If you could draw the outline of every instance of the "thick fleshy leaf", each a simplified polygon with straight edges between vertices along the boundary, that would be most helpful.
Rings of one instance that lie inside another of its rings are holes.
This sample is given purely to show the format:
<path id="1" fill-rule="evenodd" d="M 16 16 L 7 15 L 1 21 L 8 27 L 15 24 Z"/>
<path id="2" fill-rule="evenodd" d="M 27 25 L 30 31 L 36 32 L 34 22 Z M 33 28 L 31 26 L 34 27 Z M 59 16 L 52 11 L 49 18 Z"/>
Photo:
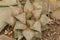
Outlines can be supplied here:
<path id="1" fill-rule="evenodd" d="M 16 6 L 16 7 L 11 6 L 9 7 L 13 16 L 14 16 L 18 15 L 21 10 L 20 11 L 21 7 Z"/>
<path id="2" fill-rule="evenodd" d="M 19 7 L 22 7 L 20 0 L 16 0 Z"/>
<path id="3" fill-rule="evenodd" d="M 15 25 L 13 24 L 17 21 L 11 16 L 10 15 L 9 19 L 6 20 L 6 24 L 7 23 L 10 25 Z"/>
<path id="4" fill-rule="evenodd" d="M 16 18 L 24 24 L 26 24 L 26 14 L 24 13 L 22 13 L 16 16 Z"/>
<path id="5" fill-rule="evenodd" d="M 27 0 L 25 6 L 24 7 L 24 11 L 27 12 L 28 11 L 32 11 L 33 7 L 31 3 L 30 4 L 30 0 Z"/>
<path id="6" fill-rule="evenodd" d="M 17 30 L 15 29 L 20 30 L 26 29 L 27 26 L 23 24 L 18 21 L 17 21 L 14 29 Z"/>
<path id="7" fill-rule="evenodd" d="M 33 20 L 27 20 L 27 23 L 30 27 L 33 26 L 34 22 L 36 21 Z"/>
<path id="8" fill-rule="evenodd" d="M 30 27 L 30 28 L 39 32 L 41 32 L 41 23 L 38 21 L 37 21 L 33 24 L 34 25 Z"/>
<path id="9" fill-rule="evenodd" d="M 42 31 L 44 31 L 50 28 L 49 27 L 48 25 L 42 25 L 41 30 Z"/>
<path id="10" fill-rule="evenodd" d="M 4 35 L 0 35 L 0 40 L 16 40 L 16 39 L 8 37 L 9 36 Z"/>
<path id="11" fill-rule="evenodd" d="M 17 38 L 19 39 L 17 40 L 20 40 L 23 36 L 21 31 L 19 30 L 14 30 L 14 37 Z"/>
<path id="12" fill-rule="evenodd" d="M 0 33 L 2 31 L 7 24 L 3 21 L 0 20 Z"/>
<path id="13" fill-rule="evenodd" d="M 37 10 L 34 10 L 32 11 L 33 15 L 36 19 L 37 20 L 38 20 L 41 14 L 42 9 L 41 11 L 41 9 Z"/>
<path id="14" fill-rule="evenodd" d="M 42 24 L 43 25 L 45 25 L 52 21 L 51 19 L 44 14 L 44 15 L 41 16 L 40 21 Z"/>
<path id="15" fill-rule="evenodd" d="M 32 40 L 40 40 L 40 38 L 34 37 L 33 36 Z"/>
<path id="16" fill-rule="evenodd" d="M 27 40 L 31 40 L 34 35 L 34 32 L 32 30 L 28 29 L 27 29 L 23 31 L 23 34 L 26 39 Z"/>
<path id="17" fill-rule="evenodd" d="M 35 0 L 33 3 L 34 7 L 37 9 L 42 9 L 42 2 L 39 0 Z"/>
<path id="18" fill-rule="evenodd" d="M 39 32 L 35 32 L 35 37 L 40 38 L 41 38 L 41 33 Z"/>
<path id="19" fill-rule="evenodd" d="M 5 6 L 16 5 L 17 4 L 16 0 L 3 0 L 1 1 L 0 2 L 0 6 Z"/>
<path id="20" fill-rule="evenodd" d="M 0 8 L 0 20 L 2 20 L 11 25 L 13 25 L 15 20 L 12 16 L 12 11 L 11 13 L 10 7 L 5 7 L 7 8 Z"/>
<path id="21" fill-rule="evenodd" d="M 5 7 L 7 8 L 0 8 L 0 20 L 2 20 L 7 23 L 11 25 L 15 24 L 14 23 L 14 19 L 15 20 L 12 16 L 12 13 L 9 7 Z M 9 20 L 10 20 L 10 21 L 9 22 Z"/>
<path id="22" fill-rule="evenodd" d="M 11 17 L 11 12 L 9 8 L 9 7 L 4 8 L 6 7 L 2 8 L 0 8 L 0 20 L 2 20 L 7 21 L 5 20 L 9 19 L 10 15 Z"/>
<path id="23" fill-rule="evenodd" d="M 32 13 L 28 12 L 27 15 L 27 20 L 31 20 L 32 16 Z"/>

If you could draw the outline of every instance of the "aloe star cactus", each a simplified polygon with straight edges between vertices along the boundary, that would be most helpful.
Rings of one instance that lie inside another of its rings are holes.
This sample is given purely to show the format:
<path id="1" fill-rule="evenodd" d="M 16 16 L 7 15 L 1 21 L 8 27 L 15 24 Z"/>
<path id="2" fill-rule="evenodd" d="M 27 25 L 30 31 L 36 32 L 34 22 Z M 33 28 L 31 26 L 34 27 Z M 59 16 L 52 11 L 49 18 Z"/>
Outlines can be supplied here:
<path id="1" fill-rule="evenodd" d="M 49 22 L 53 21 L 50 18 L 46 16 L 46 13 L 45 12 L 43 12 L 43 4 L 42 4 L 42 1 L 39 0 L 34 0 L 32 3 L 31 0 L 26 0 L 26 1 L 23 1 L 21 0 L 21 2 L 19 0 L 16 1 L 16 0 L 15 1 L 13 0 L 15 2 L 9 3 L 11 0 L 10 1 L 8 0 L 9 2 L 6 1 L 6 4 L 4 4 L 2 5 L 1 3 L 0 6 L 8 6 L 8 7 L 0 8 L 1 9 L 0 12 L 2 13 L 0 14 L 0 18 L 2 20 L 0 24 L 1 26 L 0 26 L 2 28 L 2 25 L 4 27 L 6 24 L 9 24 L 11 25 L 14 26 L 14 29 L 13 30 L 14 30 L 14 37 L 19 39 L 18 40 L 20 40 L 24 37 L 26 38 L 26 40 L 32 40 L 33 39 L 33 37 L 36 37 L 36 38 L 41 38 L 41 35 L 42 34 L 41 32 L 43 27 L 42 26 L 47 25 Z M 18 6 L 11 6 L 17 4 Z M 2 3 L 5 1 L 2 1 Z M 2 10 L 5 12 L 2 12 Z M 11 5 L 11 4 L 13 4 Z M 5 14 L 5 13 L 7 13 Z M 8 4 L 7 3 L 8 3 Z M 43 13 L 42 13 L 43 12 Z M 3 22 L 2 21 L 3 21 Z"/>
<path id="2" fill-rule="evenodd" d="M 41 36 L 41 32 L 42 30 L 41 29 L 42 25 L 45 25 L 52 21 L 49 17 L 46 16 L 46 13 L 42 13 L 42 7 L 43 9 L 42 5 L 42 1 L 40 4 L 40 0 L 34 0 L 33 4 L 32 2 L 31 4 L 30 0 L 26 0 L 25 5 L 23 7 L 23 12 L 19 14 L 16 16 L 15 16 L 19 21 L 18 23 L 17 21 L 14 29 L 15 33 L 15 37 L 19 39 L 17 40 L 19 40 L 23 37 L 27 38 L 25 39 L 28 40 L 32 40 L 33 37 L 37 37 L 40 38 Z M 20 33 L 20 34 L 19 35 L 19 33 Z"/>

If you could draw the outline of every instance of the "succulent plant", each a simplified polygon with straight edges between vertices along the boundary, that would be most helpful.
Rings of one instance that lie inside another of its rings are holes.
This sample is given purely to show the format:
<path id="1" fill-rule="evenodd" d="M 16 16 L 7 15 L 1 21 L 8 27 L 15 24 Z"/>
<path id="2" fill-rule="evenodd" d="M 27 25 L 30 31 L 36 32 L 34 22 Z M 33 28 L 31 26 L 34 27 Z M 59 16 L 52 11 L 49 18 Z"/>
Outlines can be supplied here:
<path id="1" fill-rule="evenodd" d="M 0 12 L 2 13 L 0 14 L 0 19 L 3 20 L 4 22 L 1 21 L 2 23 L 0 23 L 1 26 L 0 26 L 1 29 L 3 24 L 3 28 L 5 24 L 9 24 L 9 25 L 12 25 L 12 27 L 15 28 L 13 30 L 14 31 L 14 37 L 19 39 L 18 40 L 21 40 L 24 37 L 26 38 L 26 40 L 32 40 L 33 39 L 33 37 L 36 37 L 36 38 L 41 38 L 41 35 L 42 33 L 41 32 L 42 30 L 46 30 L 44 29 L 48 23 L 52 21 L 49 17 L 46 16 L 46 14 L 47 12 L 43 12 L 43 6 L 42 6 L 43 4 L 42 4 L 42 1 L 39 0 L 35 0 L 31 3 L 31 0 L 26 0 L 26 1 L 23 1 L 21 0 L 22 1 L 22 3 L 19 0 L 16 2 L 18 4 L 18 6 L 11 6 L 10 4 L 9 7 L 8 7 L 4 9 L 4 8 L 0 8 L 1 9 Z M 4 12 L 2 12 L 2 9 Z M 3 4 L 6 5 L 6 4 Z M 7 13 L 5 14 L 5 13 Z M 14 0 L 13 0 L 14 1 Z M 15 1 L 16 1 L 16 0 Z M 8 5 L 8 4 L 7 4 Z M 24 5 L 23 4 L 24 4 Z M 23 6 L 22 5 L 23 5 Z M 43 12 L 43 13 L 42 12 Z M 43 27 L 42 27 L 43 26 Z"/>
<path id="2" fill-rule="evenodd" d="M 24 6 L 24 9 L 23 9 L 24 10 L 22 13 L 16 16 L 15 16 L 18 19 L 19 24 L 16 22 L 15 29 L 14 29 L 16 31 L 17 30 L 19 31 L 19 29 L 22 35 L 20 37 L 19 39 L 21 39 L 22 38 L 22 36 L 26 38 L 26 40 L 32 40 L 33 37 L 36 37 L 37 38 L 37 37 L 40 38 L 41 37 L 41 32 L 42 30 L 45 30 L 49 28 L 46 26 L 49 22 L 53 21 L 49 17 L 46 16 L 46 13 L 44 12 L 42 13 L 43 10 L 42 10 L 43 7 L 42 6 L 41 4 L 42 2 L 41 3 L 39 2 L 40 0 L 34 0 L 34 2 L 32 3 L 30 2 L 30 0 L 26 0 L 26 2 Z M 19 38 L 19 35 L 15 33 L 16 35 L 18 35 Z M 43 28 L 41 29 L 41 27 Z M 16 25 L 18 25 L 16 26 Z M 24 25 L 26 25 L 24 26 Z M 20 25 L 20 26 L 19 26 Z M 43 26 L 43 27 L 42 27 Z M 21 32 L 22 31 L 22 32 Z"/>

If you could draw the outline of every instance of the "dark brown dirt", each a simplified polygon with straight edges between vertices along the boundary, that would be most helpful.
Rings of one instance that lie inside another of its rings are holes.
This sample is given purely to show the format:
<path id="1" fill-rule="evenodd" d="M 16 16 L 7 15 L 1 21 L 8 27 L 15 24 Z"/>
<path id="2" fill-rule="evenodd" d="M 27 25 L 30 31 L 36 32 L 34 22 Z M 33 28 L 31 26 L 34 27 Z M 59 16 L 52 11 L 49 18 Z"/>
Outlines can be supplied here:
<path id="1" fill-rule="evenodd" d="M 60 22 L 59 24 L 55 23 L 54 24 L 50 24 L 49 27 L 49 29 L 42 32 L 42 39 L 40 40 L 60 40 Z"/>

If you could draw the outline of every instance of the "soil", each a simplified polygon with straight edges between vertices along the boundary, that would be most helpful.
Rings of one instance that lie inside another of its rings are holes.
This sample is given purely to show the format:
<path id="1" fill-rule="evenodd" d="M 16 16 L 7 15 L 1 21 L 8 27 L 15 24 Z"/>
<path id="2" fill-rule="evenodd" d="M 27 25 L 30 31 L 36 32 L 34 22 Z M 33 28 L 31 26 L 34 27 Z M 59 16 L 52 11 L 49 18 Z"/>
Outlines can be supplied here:
<path id="1" fill-rule="evenodd" d="M 42 36 L 41 40 L 60 40 L 60 24 L 54 23 L 55 24 L 50 24 L 49 27 L 49 29 L 42 32 Z"/>

